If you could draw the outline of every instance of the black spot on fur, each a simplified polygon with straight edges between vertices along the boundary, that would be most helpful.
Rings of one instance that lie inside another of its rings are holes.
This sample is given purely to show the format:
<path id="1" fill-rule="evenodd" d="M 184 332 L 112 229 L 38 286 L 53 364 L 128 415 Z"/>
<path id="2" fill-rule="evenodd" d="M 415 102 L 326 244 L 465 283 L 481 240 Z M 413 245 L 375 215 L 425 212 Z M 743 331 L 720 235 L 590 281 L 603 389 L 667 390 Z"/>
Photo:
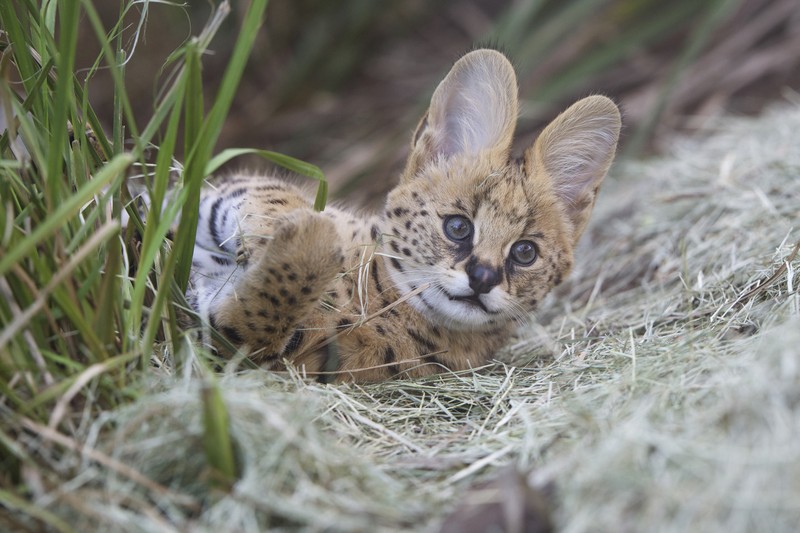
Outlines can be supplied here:
<path id="1" fill-rule="evenodd" d="M 423 336 L 418 332 L 414 330 L 408 330 L 409 335 L 422 347 L 425 349 L 425 353 L 432 352 L 436 351 L 437 347 L 433 342 Z"/>
<path id="2" fill-rule="evenodd" d="M 396 376 L 400 372 L 400 368 L 398 364 L 393 364 L 396 360 L 396 356 L 394 351 L 392 347 L 387 347 L 384 352 L 384 363 L 391 366 L 386 367 L 392 376 Z"/>
<path id="3" fill-rule="evenodd" d="M 397 270 L 402 272 L 404 270 L 403 269 L 400 263 L 396 258 L 393 257 L 389 259 L 391 263 Z"/>
<path id="4" fill-rule="evenodd" d="M 379 239 L 380 233 L 379 229 L 377 225 L 372 225 L 370 231 L 371 239 L 375 240 Z"/>
<path id="5" fill-rule="evenodd" d="M 243 338 L 239 332 L 235 328 L 228 326 L 223 326 L 218 330 L 234 344 L 243 344 Z"/>

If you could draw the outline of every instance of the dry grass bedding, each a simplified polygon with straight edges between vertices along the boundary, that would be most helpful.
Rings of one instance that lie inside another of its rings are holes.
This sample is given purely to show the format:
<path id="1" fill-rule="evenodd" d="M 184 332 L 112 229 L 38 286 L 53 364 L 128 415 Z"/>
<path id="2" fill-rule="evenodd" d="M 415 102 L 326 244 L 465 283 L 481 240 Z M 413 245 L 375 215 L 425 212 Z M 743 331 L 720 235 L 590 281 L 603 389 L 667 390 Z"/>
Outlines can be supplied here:
<path id="1" fill-rule="evenodd" d="M 345 531 L 436 531 L 473 485 L 515 464 L 532 486 L 549 486 L 554 523 L 562 531 L 790 531 L 800 523 L 800 305 L 797 244 L 800 240 L 800 107 L 785 105 L 757 119 L 726 119 L 709 128 L 707 139 L 680 141 L 663 160 L 617 166 L 603 192 L 572 276 L 498 357 L 501 362 L 475 373 L 365 386 L 327 386 L 262 371 L 226 371 L 216 377 L 227 406 L 240 476 L 230 491 L 212 489 L 202 445 L 202 371 L 161 366 L 150 390 L 130 406 L 82 421 L 83 447 L 50 441 L 45 427 L 27 434 L 64 480 L 58 491 L 41 491 L 33 501 L 77 531 L 262 531 L 266 529 Z"/>

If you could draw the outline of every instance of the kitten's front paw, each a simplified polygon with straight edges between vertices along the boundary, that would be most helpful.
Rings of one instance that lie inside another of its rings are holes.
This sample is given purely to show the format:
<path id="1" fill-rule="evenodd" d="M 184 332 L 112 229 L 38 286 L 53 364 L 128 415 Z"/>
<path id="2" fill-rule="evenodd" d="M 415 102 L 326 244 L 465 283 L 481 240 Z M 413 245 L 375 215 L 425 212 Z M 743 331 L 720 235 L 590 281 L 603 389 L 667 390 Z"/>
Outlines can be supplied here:
<path id="1" fill-rule="evenodd" d="M 337 229 L 333 220 L 317 212 L 302 210 L 298 210 L 284 216 L 277 226 L 270 248 L 280 255 L 291 256 L 299 269 L 334 275 L 341 271 L 344 260 L 344 256 Z"/>

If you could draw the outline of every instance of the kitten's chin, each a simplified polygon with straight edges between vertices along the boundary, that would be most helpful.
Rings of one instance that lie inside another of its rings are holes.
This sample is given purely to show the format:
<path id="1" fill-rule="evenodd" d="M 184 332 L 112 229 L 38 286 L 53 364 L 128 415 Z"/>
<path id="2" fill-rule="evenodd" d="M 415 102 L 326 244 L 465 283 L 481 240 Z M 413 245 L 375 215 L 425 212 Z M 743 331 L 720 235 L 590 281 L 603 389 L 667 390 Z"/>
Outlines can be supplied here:
<path id="1" fill-rule="evenodd" d="M 432 322 L 438 325 L 452 330 L 463 331 L 480 331 L 492 329 L 505 322 L 504 318 L 500 313 L 491 311 L 479 299 L 454 297 L 441 290 L 431 288 L 421 292 L 410 299 L 410 303 L 422 314 Z"/>

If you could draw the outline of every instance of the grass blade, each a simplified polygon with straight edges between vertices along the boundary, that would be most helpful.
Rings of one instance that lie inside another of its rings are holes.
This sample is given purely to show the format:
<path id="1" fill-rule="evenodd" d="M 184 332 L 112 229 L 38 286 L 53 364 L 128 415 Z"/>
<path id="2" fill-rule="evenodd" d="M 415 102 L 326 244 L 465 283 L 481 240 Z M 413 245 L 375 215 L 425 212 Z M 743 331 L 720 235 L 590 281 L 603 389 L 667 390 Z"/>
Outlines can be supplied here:
<path id="1" fill-rule="evenodd" d="M 228 149 L 224 150 L 209 161 L 206 167 L 204 174 L 207 176 L 212 174 L 222 166 L 231 160 L 242 155 L 257 155 L 295 173 L 317 180 L 319 184 L 317 191 L 315 205 L 315 209 L 319 211 L 324 210 L 327 198 L 327 181 L 321 169 L 315 165 L 303 161 L 280 153 L 266 150 L 241 148 L 243 149 Z"/>
<path id="2" fill-rule="evenodd" d="M 215 381 L 209 380 L 201 390 L 201 397 L 203 408 L 203 446 L 209 465 L 212 470 L 211 479 L 214 486 L 226 490 L 231 487 L 237 476 L 237 471 L 234 453 L 229 431 L 229 421 L 227 408 L 223 400 L 219 387 Z"/>
<path id="3" fill-rule="evenodd" d="M 54 110 L 52 118 L 49 122 L 50 140 L 45 178 L 48 204 L 51 208 L 57 205 L 59 199 L 54 195 L 62 189 L 56 185 L 60 180 L 65 162 L 63 157 L 64 147 L 67 141 L 67 127 L 69 110 L 74 103 L 72 87 L 72 76 L 77 46 L 79 4 L 73 1 L 60 3 L 60 30 L 59 53 L 56 57 L 56 66 L 58 74 L 54 96 Z"/>

